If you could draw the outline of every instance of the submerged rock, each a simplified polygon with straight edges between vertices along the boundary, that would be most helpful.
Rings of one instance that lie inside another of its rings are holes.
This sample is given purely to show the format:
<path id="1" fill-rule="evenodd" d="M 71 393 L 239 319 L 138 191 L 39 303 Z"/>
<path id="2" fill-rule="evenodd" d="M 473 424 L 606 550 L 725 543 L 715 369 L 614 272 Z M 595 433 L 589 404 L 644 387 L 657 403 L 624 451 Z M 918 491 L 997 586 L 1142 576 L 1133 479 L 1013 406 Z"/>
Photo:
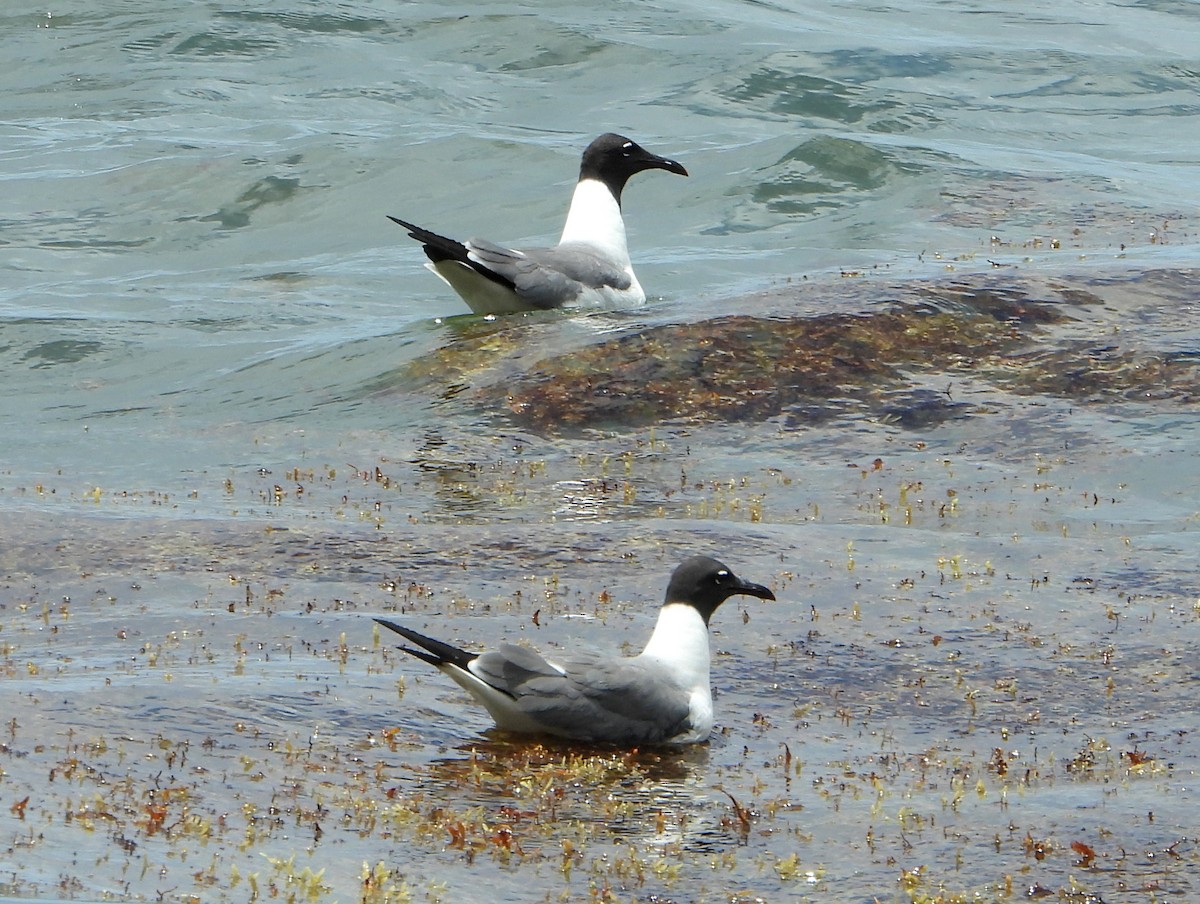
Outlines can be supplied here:
<path id="1" fill-rule="evenodd" d="M 490 325 L 408 368 L 408 376 L 454 387 L 453 397 L 506 413 L 522 427 L 539 432 L 639 426 L 663 422 L 693 423 L 758 421 L 782 415 L 792 425 L 845 417 L 874 417 L 914 430 L 976 413 L 976 406 L 954 399 L 948 387 L 967 380 L 1019 395 L 1045 394 L 1085 401 L 1102 398 L 1194 401 L 1200 393 L 1200 377 L 1193 357 L 1151 354 L 1134 348 L 1066 337 L 1066 327 L 1104 307 L 1104 298 L 1090 286 L 1020 283 L 1010 279 L 1000 286 L 965 281 L 888 287 L 889 298 L 862 313 L 731 315 L 686 323 L 638 324 L 555 354 L 543 355 L 521 328 Z M 779 310 L 788 297 L 781 292 L 746 300 L 738 307 Z M 809 305 L 814 287 L 804 288 Z M 1187 273 L 1191 287 L 1200 280 Z"/>

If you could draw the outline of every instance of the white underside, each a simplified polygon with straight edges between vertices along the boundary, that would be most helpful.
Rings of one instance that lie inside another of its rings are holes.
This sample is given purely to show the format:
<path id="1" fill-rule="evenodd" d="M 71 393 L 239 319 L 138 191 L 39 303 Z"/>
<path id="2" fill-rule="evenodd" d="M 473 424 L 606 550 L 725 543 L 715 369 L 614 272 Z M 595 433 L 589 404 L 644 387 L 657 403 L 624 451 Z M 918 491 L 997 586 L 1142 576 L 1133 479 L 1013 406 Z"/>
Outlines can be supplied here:
<path id="1" fill-rule="evenodd" d="M 690 691 L 689 702 L 691 730 L 669 739 L 670 743 L 683 744 L 705 740 L 711 732 L 714 722 L 714 714 L 710 680 L 710 649 L 708 628 L 700 614 L 692 605 L 673 603 L 662 607 L 654 632 L 638 659 L 654 661 L 668 670 L 678 683 Z"/>
<path id="2" fill-rule="evenodd" d="M 576 184 L 559 244 L 571 242 L 590 245 L 614 261 L 629 262 L 626 233 L 620 207 L 606 185 L 593 179 L 584 179 Z"/>
<path id="3" fill-rule="evenodd" d="M 497 727 L 503 730 L 519 733 L 531 733 L 540 734 L 545 732 L 545 728 L 519 709 L 511 696 L 494 688 L 470 672 L 450 664 L 443 664 L 438 668 L 448 675 L 474 698 L 484 705 L 495 722 Z"/>
<path id="4" fill-rule="evenodd" d="M 457 261 L 445 260 L 436 264 L 429 262 L 424 265 L 454 290 L 476 314 L 498 314 L 537 310 L 534 306 L 522 301 L 514 291 L 480 274 L 467 265 Z"/>
<path id="5" fill-rule="evenodd" d="M 577 183 L 559 244 L 576 243 L 591 246 L 603 257 L 616 263 L 630 280 L 630 286 L 625 290 L 607 289 L 594 290 L 579 301 L 583 303 L 617 305 L 636 305 L 645 302 L 645 294 L 633 270 L 628 251 L 626 231 L 620 207 L 605 184 L 586 178 Z"/>

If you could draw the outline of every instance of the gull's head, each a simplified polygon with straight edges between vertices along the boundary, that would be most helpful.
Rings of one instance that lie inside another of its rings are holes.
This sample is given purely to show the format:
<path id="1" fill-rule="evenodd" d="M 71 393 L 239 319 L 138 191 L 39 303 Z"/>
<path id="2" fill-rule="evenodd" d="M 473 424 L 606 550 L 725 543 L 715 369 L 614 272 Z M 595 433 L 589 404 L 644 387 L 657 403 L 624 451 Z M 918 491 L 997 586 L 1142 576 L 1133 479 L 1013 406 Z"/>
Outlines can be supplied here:
<path id="1" fill-rule="evenodd" d="M 697 610 L 707 624 L 713 612 L 728 598 L 735 595 L 747 595 L 768 600 L 775 600 L 775 596 L 769 588 L 739 578 L 727 567 L 719 561 L 706 556 L 696 556 L 686 560 L 675 569 L 667 589 L 664 605 L 683 604 L 691 606 Z"/>
<path id="2" fill-rule="evenodd" d="M 607 133 L 595 139 L 584 151 L 581 162 L 580 179 L 593 179 L 605 183 L 619 203 L 626 181 L 634 174 L 651 169 L 660 169 L 687 177 L 687 170 L 678 162 L 649 152 L 630 139 L 614 133 Z"/>

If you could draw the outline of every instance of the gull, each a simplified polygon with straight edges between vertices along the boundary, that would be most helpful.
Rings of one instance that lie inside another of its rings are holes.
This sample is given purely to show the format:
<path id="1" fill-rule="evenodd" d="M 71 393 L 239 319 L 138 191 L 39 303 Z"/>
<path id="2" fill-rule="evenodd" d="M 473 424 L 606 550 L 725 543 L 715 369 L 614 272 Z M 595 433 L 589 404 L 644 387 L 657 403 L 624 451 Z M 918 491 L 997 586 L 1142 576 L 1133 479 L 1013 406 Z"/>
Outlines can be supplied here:
<path id="1" fill-rule="evenodd" d="M 680 745 L 705 741 L 715 723 L 710 681 L 709 619 L 728 597 L 739 594 L 774 600 L 774 593 L 767 587 L 743 580 L 714 558 L 699 556 L 686 559 L 672 574 L 655 628 L 642 653 L 632 657 L 579 654 L 548 657 L 526 647 L 502 642 L 496 649 L 481 653 L 468 652 L 382 618 L 374 620 L 415 645 L 398 647 L 447 674 L 487 709 L 499 729 L 516 733 L 550 735 L 583 742 L 628 745 Z"/>
<path id="2" fill-rule="evenodd" d="M 689 174 L 680 163 L 651 153 L 624 136 L 608 132 L 595 139 L 583 152 L 579 176 L 559 243 L 551 248 L 511 249 L 477 237 L 461 243 L 396 217 L 388 218 L 408 230 L 408 235 L 421 243 L 429 262 L 424 265 L 455 290 L 476 314 L 493 314 L 552 309 L 573 304 L 636 305 L 645 301 L 645 294 L 632 269 L 621 211 L 621 192 L 631 175 L 654 168 L 685 176 Z"/>

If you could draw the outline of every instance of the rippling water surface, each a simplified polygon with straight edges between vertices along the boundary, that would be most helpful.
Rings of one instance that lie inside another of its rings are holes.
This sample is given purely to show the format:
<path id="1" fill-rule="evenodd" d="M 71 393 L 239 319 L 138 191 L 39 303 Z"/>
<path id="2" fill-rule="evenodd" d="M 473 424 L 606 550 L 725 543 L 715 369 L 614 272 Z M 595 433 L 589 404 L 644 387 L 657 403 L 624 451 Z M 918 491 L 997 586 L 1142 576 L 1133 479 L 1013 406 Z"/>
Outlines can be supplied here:
<path id="1" fill-rule="evenodd" d="M 695 4 L 139 4 L 106 0 L 0 13 L 0 373 L 0 676 L 6 719 L 0 739 L 0 897 L 92 900 L 677 901 L 1191 900 L 1197 896 L 1195 647 L 1200 638 L 1195 559 L 1200 311 L 1197 270 L 1200 10 L 1190 2 Z M 393 653 L 365 616 L 384 611 L 468 647 L 498 638 L 636 648 L 674 563 L 695 550 L 719 555 L 747 578 L 773 584 L 781 603 L 733 602 L 713 619 L 719 731 L 712 744 L 680 753 L 576 751 L 496 738 L 452 684 Z M 399 215 L 451 235 L 530 243 L 555 240 L 586 141 L 613 129 L 686 164 L 692 177 L 637 176 L 623 199 L 633 259 L 651 301 L 640 309 L 478 318 L 421 266 L 422 252 L 384 217 Z"/>

